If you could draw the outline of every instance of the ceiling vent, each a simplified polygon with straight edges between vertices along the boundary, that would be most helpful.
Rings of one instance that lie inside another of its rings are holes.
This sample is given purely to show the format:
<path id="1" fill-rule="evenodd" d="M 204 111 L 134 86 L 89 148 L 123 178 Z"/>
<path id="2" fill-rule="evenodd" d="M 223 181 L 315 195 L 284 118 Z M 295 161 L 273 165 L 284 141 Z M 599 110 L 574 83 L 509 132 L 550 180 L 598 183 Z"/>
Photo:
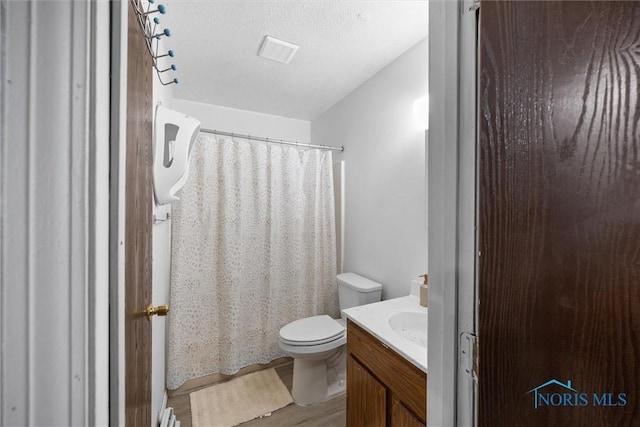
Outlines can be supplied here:
<path id="1" fill-rule="evenodd" d="M 289 63 L 296 52 L 299 46 L 294 44 L 277 39 L 270 36 L 265 36 L 258 53 L 259 56 L 279 62 L 284 63 Z"/>

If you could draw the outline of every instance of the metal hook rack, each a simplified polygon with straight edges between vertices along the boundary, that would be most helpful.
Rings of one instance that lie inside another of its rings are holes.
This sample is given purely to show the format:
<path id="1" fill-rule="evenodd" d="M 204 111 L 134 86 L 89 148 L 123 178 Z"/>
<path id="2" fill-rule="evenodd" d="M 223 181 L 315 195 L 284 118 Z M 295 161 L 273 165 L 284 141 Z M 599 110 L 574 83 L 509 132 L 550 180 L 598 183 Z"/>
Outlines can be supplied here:
<path id="1" fill-rule="evenodd" d="M 163 80 L 163 73 L 177 70 L 177 66 L 173 64 L 163 69 L 159 69 L 158 59 L 168 57 L 172 58 L 176 55 L 173 50 L 168 50 L 165 54 L 158 55 L 159 45 L 159 41 L 161 37 L 171 37 L 171 30 L 167 28 L 160 32 L 155 32 L 159 28 L 160 20 L 157 16 L 151 19 L 151 15 L 158 13 L 158 14 L 165 15 L 167 11 L 166 7 L 160 3 L 155 9 L 150 9 L 154 5 L 156 0 L 146 0 L 147 6 L 145 11 L 143 0 L 130 0 L 134 10 L 140 27 L 144 37 L 148 51 L 152 58 L 153 66 L 162 85 L 178 84 L 179 80 L 175 77 L 169 81 Z"/>

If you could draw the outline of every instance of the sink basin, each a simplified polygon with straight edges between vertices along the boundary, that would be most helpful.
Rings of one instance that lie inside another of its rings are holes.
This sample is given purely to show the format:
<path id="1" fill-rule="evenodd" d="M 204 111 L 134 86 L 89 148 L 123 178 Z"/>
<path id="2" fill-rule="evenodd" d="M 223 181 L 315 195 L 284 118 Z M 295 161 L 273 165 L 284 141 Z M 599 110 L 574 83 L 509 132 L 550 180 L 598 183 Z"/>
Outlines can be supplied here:
<path id="1" fill-rule="evenodd" d="M 394 314 L 389 317 L 389 322 L 391 329 L 404 338 L 418 345 L 427 348 L 427 314 L 420 312 L 400 312 Z"/>

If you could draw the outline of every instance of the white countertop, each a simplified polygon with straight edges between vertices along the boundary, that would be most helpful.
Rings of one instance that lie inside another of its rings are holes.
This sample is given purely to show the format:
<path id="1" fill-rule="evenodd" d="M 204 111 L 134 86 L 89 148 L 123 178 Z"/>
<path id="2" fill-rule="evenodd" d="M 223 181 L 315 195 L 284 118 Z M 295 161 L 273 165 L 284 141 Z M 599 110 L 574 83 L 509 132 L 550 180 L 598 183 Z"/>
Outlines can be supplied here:
<path id="1" fill-rule="evenodd" d="M 426 373 L 427 371 L 427 348 L 419 345 L 403 337 L 391 328 L 389 322 L 389 318 L 394 314 L 401 312 L 414 312 L 425 313 L 425 323 L 426 321 L 427 308 L 419 305 L 419 301 L 417 297 L 411 295 L 404 297 L 396 298 L 379 302 L 356 307 L 349 308 L 342 311 L 347 317 L 347 318 L 357 324 L 408 360 L 417 367 Z"/>

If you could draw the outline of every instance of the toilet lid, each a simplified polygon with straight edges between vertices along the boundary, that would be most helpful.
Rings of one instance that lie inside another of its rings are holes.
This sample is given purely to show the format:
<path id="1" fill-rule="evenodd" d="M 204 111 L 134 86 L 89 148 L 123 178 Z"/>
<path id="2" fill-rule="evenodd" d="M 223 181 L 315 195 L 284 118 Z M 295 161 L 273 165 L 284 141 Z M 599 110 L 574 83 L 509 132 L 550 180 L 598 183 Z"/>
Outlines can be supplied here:
<path id="1" fill-rule="evenodd" d="M 280 329 L 280 336 L 283 341 L 293 345 L 297 344 L 312 345 L 326 343 L 337 339 L 344 335 L 345 329 L 342 325 L 328 315 L 320 315 L 296 320 L 286 325 Z"/>

